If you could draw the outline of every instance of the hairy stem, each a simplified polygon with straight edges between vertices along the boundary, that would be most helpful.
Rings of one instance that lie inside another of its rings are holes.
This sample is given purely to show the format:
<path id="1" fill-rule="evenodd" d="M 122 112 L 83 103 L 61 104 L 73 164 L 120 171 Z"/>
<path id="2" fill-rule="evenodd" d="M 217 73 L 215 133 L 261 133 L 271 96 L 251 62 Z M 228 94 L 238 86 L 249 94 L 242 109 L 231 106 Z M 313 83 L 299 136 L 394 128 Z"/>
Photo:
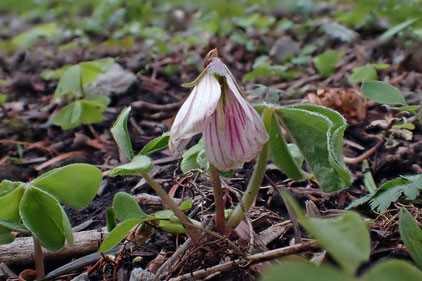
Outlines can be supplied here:
<path id="1" fill-rule="evenodd" d="M 216 212 L 216 230 L 220 233 L 224 233 L 225 229 L 225 219 L 224 204 L 222 188 L 221 183 L 221 179 L 219 173 L 219 171 L 212 165 L 210 165 L 210 172 L 213 184 L 214 195 Z"/>
<path id="2" fill-rule="evenodd" d="M 167 193 L 167 192 L 163 190 L 161 186 L 154 181 L 147 173 L 143 173 L 141 174 L 148 183 L 161 198 L 166 205 L 171 209 L 180 221 L 184 226 L 188 235 L 194 243 L 198 243 L 201 237 L 199 230 L 192 226 L 191 227 L 192 223 L 188 217 L 182 212 L 174 201 Z"/>
<path id="3" fill-rule="evenodd" d="M 38 280 L 45 276 L 44 265 L 43 254 L 41 245 L 39 240 L 35 237 L 33 237 L 34 251 L 34 256 L 35 268 L 37 277 L 37 281 Z"/>
<path id="4" fill-rule="evenodd" d="M 256 165 L 252 176 L 249 182 L 247 189 L 242 198 L 243 204 L 247 212 L 255 199 L 261 185 L 264 176 L 266 165 L 268 160 L 269 142 L 267 142 L 263 147 L 258 157 Z M 230 218 L 226 225 L 226 229 L 233 229 L 244 219 L 244 214 L 240 204 L 238 204 L 230 217 Z M 273 113 L 271 109 L 267 108 L 266 107 L 263 118 L 265 126 L 268 132 L 271 124 L 271 117 Z"/>

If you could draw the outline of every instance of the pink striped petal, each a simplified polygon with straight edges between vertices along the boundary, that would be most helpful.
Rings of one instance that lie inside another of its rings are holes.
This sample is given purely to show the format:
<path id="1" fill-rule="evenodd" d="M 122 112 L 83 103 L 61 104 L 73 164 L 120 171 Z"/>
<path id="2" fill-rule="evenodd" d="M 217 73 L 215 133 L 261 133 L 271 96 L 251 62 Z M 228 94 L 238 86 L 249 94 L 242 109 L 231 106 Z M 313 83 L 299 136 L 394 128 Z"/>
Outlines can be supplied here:
<path id="1" fill-rule="evenodd" d="M 239 99 L 230 92 L 229 93 L 229 102 L 225 109 L 226 120 L 225 121 L 225 141 L 228 147 L 227 151 L 230 158 L 235 161 L 240 162 L 248 162 L 255 158 L 260 152 L 264 144 L 268 141 L 269 137 L 261 118 L 248 102 L 244 107 L 241 101 L 245 101 L 243 98 Z M 248 119 L 250 115 L 253 119 Z"/>
<path id="2" fill-rule="evenodd" d="M 233 93 L 235 97 L 241 105 L 241 107 L 246 108 L 249 104 L 243 97 L 241 93 L 240 94 L 240 89 L 233 75 L 225 64 L 218 58 L 213 58 L 207 68 L 208 73 L 214 73 L 219 75 L 225 77 L 229 88 Z M 250 113 L 250 111 L 246 110 L 245 112 L 248 118 L 252 121 L 253 121 L 253 117 Z"/>
<path id="3" fill-rule="evenodd" d="M 213 74 L 205 74 L 194 89 L 179 111 L 172 126 L 170 135 L 171 135 L 169 147 L 172 153 L 176 155 L 183 149 L 187 142 L 181 140 L 190 139 L 192 136 L 202 132 L 205 127 L 205 123 L 207 119 L 215 110 L 221 95 L 221 87 Z"/>
<path id="4" fill-rule="evenodd" d="M 228 101 L 224 108 L 218 107 L 215 113 L 209 119 L 204 134 L 204 143 L 208 159 L 218 170 L 225 171 L 241 167 L 244 162 L 248 162 L 257 157 L 263 146 L 268 140 L 269 136 L 260 117 L 253 107 L 246 102 L 246 106 L 243 107 L 241 101 L 229 90 Z M 222 109 L 224 118 L 219 118 Z M 250 115 L 253 119 L 248 119 Z M 219 123 L 224 122 L 224 124 Z"/>
<path id="5" fill-rule="evenodd" d="M 205 130 L 203 134 L 204 138 L 204 145 L 206 154 L 209 161 L 216 168 L 221 171 L 226 171 L 238 168 L 240 167 L 239 163 L 235 162 L 228 157 L 226 144 L 225 141 L 224 130 L 219 130 L 219 119 L 216 111 L 208 120 L 206 126 Z"/>

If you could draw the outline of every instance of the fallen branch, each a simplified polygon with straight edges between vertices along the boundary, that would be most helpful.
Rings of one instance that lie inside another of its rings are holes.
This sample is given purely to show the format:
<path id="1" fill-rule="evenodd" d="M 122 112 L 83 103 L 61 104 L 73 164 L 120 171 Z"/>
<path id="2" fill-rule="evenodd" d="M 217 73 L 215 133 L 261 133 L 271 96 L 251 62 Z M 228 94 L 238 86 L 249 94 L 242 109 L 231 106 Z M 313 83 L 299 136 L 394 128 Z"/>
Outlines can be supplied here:
<path id="1" fill-rule="evenodd" d="M 74 246 L 72 247 L 66 245 L 61 251 L 53 252 L 43 249 L 43 252 L 45 261 L 59 260 L 63 260 L 68 258 L 72 258 L 94 252 L 98 250 L 101 243 L 107 234 L 105 227 L 104 229 L 78 232 L 74 233 Z M 0 245 L 0 263 L 3 262 L 9 265 L 23 265 L 32 264 L 34 261 L 34 250 L 32 237 L 24 237 L 22 238 L 16 238 L 15 241 L 9 244 Z"/>
<path id="2" fill-rule="evenodd" d="M 217 272 L 226 272 L 236 267 L 242 266 L 240 265 L 246 262 L 248 266 L 262 262 L 273 260 L 285 256 L 291 255 L 310 250 L 318 249 L 318 244 L 314 241 L 310 241 L 283 248 L 273 250 L 248 256 L 244 259 L 238 259 L 228 262 L 211 267 L 212 268 L 203 269 L 190 273 L 182 275 L 178 277 L 169 279 L 171 281 L 179 281 L 203 278 Z"/>
<path id="3" fill-rule="evenodd" d="M 136 101 L 131 103 L 131 107 L 135 110 L 141 110 L 160 111 L 173 111 L 179 109 L 180 107 L 183 103 L 183 101 L 175 102 L 176 103 L 160 104 L 155 104 L 143 101 L 139 100 L 141 101 Z"/>
<path id="4" fill-rule="evenodd" d="M 370 149 L 365 152 L 359 156 L 354 158 L 344 157 L 344 162 L 348 164 L 357 164 L 363 161 L 368 158 L 378 150 L 385 142 L 384 138 L 375 145 Z"/>

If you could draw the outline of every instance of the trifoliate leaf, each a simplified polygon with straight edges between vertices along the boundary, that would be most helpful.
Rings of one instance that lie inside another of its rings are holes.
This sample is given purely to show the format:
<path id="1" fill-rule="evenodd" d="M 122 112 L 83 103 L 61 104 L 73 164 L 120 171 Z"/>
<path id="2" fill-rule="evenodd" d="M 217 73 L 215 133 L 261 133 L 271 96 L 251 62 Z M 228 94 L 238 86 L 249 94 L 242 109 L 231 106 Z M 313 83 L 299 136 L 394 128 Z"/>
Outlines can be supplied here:
<path id="1" fill-rule="evenodd" d="M 407 196 L 409 199 L 413 200 L 417 198 L 422 189 L 422 173 L 421 175 L 411 176 L 403 176 L 389 181 L 382 185 L 375 193 L 372 197 L 370 205 L 372 209 L 376 209 L 379 213 L 385 212 L 391 204 L 391 203 L 395 202 L 403 195 Z"/>

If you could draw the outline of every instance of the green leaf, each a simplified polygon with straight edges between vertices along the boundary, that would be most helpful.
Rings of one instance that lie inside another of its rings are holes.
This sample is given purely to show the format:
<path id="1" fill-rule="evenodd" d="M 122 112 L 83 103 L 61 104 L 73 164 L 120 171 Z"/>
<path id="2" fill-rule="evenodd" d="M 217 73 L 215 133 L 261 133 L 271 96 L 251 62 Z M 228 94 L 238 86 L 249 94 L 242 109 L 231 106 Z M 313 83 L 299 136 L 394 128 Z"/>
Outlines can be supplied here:
<path id="1" fill-rule="evenodd" d="M 193 200 L 191 199 L 187 200 L 185 200 L 180 206 L 179 208 L 181 209 L 179 210 L 186 211 L 191 209 L 193 204 Z"/>
<path id="2" fill-rule="evenodd" d="M 384 82 L 378 81 L 370 81 L 362 83 L 361 89 L 362 93 L 368 98 L 373 100 L 379 103 L 393 105 L 407 105 L 403 96 L 399 90 L 392 86 Z"/>
<path id="3" fill-rule="evenodd" d="M 186 231 L 182 224 L 174 221 L 162 220 L 161 219 L 158 223 L 159 228 L 166 232 L 173 233 L 185 234 L 186 232 Z M 177 220 L 177 218 L 174 219 Z"/>
<path id="4" fill-rule="evenodd" d="M 200 169 L 201 167 L 197 160 L 198 158 L 199 153 L 204 149 L 204 145 L 203 138 L 201 138 L 201 140 L 195 145 L 190 148 L 185 152 L 182 155 L 182 161 L 180 166 L 183 173 L 185 173 L 193 169 Z"/>
<path id="5" fill-rule="evenodd" d="M 6 94 L 0 93 L 0 105 L 2 105 L 6 103 L 8 98 Z"/>
<path id="6" fill-rule="evenodd" d="M 25 225 L 31 232 L 41 243 L 45 248 L 52 251 L 56 251 L 60 249 L 64 246 L 65 239 L 64 232 L 64 226 L 63 222 L 62 209 L 58 201 L 53 197 L 47 193 L 33 186 L 32 186 L 27 189 L 22 198 L 20 205 L 20 214 Z"/>
<path id="7" fill-rule="evenodd" d="M 113 65 L 115 61 L 114 58 L 108 57 L 106 58 L 98 59 L 94 61 L 94 62 L 98 63 L 100 70 L 103 73 L 107 72 Z"/>
<path id="8" fill-rule="evenodd" d="M 26 49 L 32 47 L 33 43 L 34 45 L 38 39 L 42 37 L 50 38 L 54 36 L 58 31 L 58 27 L 56 23 L 45 23 L 47 24 L 42 24 L 35 27 L 27 31 L 25 31 L 19 34 L 12 39 L 11 42 L 13 49 Z"/>
<path id="9" fill-rule="evenodd" d="M 400 281 L 404 280 L 409 281 L 418 281 L 422 280 L 422 271 L 421 271 L 409 263 L 401 260 L 389 260 L 381 263 L 372 268 L 359 279 L 361 281 Z"/>
<path id="10" fill-rule="evenodd" d="M 76 101 L 69 104 L 58 111 L 54 117 L 53 116 L 52 122 L 54 125 L 59 126 L 64 130 L 72 129 L 73 128 L 77 127 L 82 124 L 82 120 L 81 116 L 82 112 L 82 106 L 80 101 Z"/>
<path id="11" fill-rule="evenodd" d="M 196 161 L 199 165 L 202 170 L 207 171 L 210 169 L 210 164 L 207 157 L 205 149 L 201 149 L 203 150 L 200 150 L 197 156 Z M 231 171 L 228 171 L 226 173 L 228 172 L 230 174 Z M 220 173 L 220 175 L 224 174 L 225 173 Z"/>
<path id="12" fill-rule="evenodd" d="M 30 184 L 50 193 L 64 203 L 77 210 L 80 210 L 86 207 L 94 197 L 100 186 L 102 179 L 102 173 L 99 169 L 92 165 L 86 164 L 71 164 L 66 166 L 52 170 L 35 179 Z"/>
<path id="13" fill-rule="evenodd" d="M 59 110 L 52 120 L 52 124 L 59 126 L 64 130 L 72 129 L 81 125 L 82 124 L 91 124 L 101 122 L 103 119 L 103 112 L 106 108 L 103 103 L 95 100 L 83 99 L 71 103 Z"/>
<path id="14" fill-rule="evenodd" d="M 394 36 L 418 20 L 419 19 L 410 19 L 397 25 L 389 29 L 377 38 L 376 41 L 380 44 L 386 43 L 387 42 Z"/>
<path id="15" fill-rule="evenodd" d="M 349 212 L 338 218 L 332 219 L 309 218 L 300 222 L 312 236 L 317 239 L 319 244 L 342 266 L 344 270 L 350 274 L 354 274 L 361 263 L 366 261 L 369 259 L 370 249 L 370 236 L 365 224 L 361 218 L 357 213 Z"/>
<path id="16" fill-rule="evenodd" d="M 289 177 L 293 179 L 298 181 L 303 180 L 306 178 L 299 166 L 291 154 L 287 144 L 281 131 L 280 125 L 277 117 L 273 112 L 272 116 L 269 135 L 269 141 L 270 147 L 269 154 L 270 158 L 275 165 Z"/>
<path id="17" fill-rule="evenodd" d="M 327 35 L 332 38 L 337 39 L 344 42 L 349 43 L 356 39 L 358 35 L 356 32 L 348 28 L 347 27 L 334 22 L 329 22 L 322 24 L 322 28 Z"/>
<path id="18" fill-rule="evenodd" d="M 117 222 L 116 217 L 114 211 L 112 207 L 107 207 L 106 212 L 106 219 L 107 231 L 110 232 L 117 226 Z"/>
<path id="19" fill-rule="evenodd" d="M 386 69 L 391 65 L 389 64 L 385 64 L 386 63 L 382 64 L 372 64 L 372 66 L 374 66 L 377 70 L 381 70 Z"/>
<path id="20" fill-rule="evenodd" d="M 268 91 L 268 87 L 264 85 L 259 84 L 255 84 L 256 87 L 251 93 L 252 96 L 262 96 Z"/>
<path id="21" fill-rule="evenodd" d="M 353 212 L 347 212 L 340 217 L 333 219 L 307 218 L 302 210 L 294 199 L 286 192 L 281 192 L 284 199 L 292 208 L 296 215 L 301 225 L 305 228 L 307 232 L 315 238 L 318 242 L 343 268 L 349 275 L 353 275 L 361 263 L 369 259 L 370 251 L 370 236 L 365 224 L 359 215 Z"/>
<path id="22" fill-rule="evenodd" d="M 168 144 L 170 136 L 170 132 L 164 132 L 160 137 L 156 138 L 148 143 L 148 144 L 144 146 L 140 152 L 140 154 L 145 155 L 164 149 L 168 146 Z"/>
<path id="23" fill-rule="evenodd" d="M 102 121 L 103 119 L 103 113 L 106 108 L 102 102 L 96 101 L 92 101 L 88 99 L 83 99 L 78 101 L 81 103 L 82 111 L 80 118 L 81 116 L 81 123 L 84 124 L 89 124 L 98 123 Z"/>
<path id="24" fill-rule="evenodd" d="M 110 98 L 106 96 L 100 95 L 96 95 L 94 96 L 90 96 L 85 98 L 84 100 L 105 110 L 106 109 L 110 102 Z"/>
<path id="25" fill-rule="evenodd" d="M 64 72 L 65 71 L 71 67 L 71 65 L 67 65 L 55 70 L 49 70 L 43 71 L 40 75 L 43 80 L 47 80 L 60 79 Z"/>
<path id="26" fill-rule="evenodd" d="M 20 182 L 14 182 L 7 180 L 3 180 L 0 184 L 0 197 L 4 196 L 9 193 L 13 191 L 24 183 Z"/>
<path id="27" fill-rule="evenodd" d="M 416 110 L 422 107 L 421 105 L 413 105 L 415 106 L 410 106 L 394 107 L 390 107 L 393 109 L 400 111 L 411 111 L 411 112 Z"/>
<path id="28" fill-rule="evenodd" d="M 143 155 L 137 155 L 133 157 L 132 161 L 126 164 L 116 167 L 111 171 L 110 176 L 112 177 L 120 175 L 125 175 L 134 176 L 149 172 L 153 168 L 153 164 L 151 159 L 147 156 Z"/>
<path id="29" fill-rule="evenodd" d="M 57 99 L 63 95 L 66 94 L 81 90 L 81 78 L 80 69 L 79 65 L 73 65 L 64 71 L 61 76 L 54 94 L 54 98 Z"/>
<path id="30" fill-rule="evenodd" d="M 376 210 L 381 213 L 385 212 L 391 204 L 391 203 L 395 202 L 404 194 L 412 200 L 415 200 L 420 193 L 422 189 L 422 174 L 414 176 L 403 176 L 389 181 L 385 183 L 372 195 L 371 200 L 371 208 Z"/>
<path id="31" fill-rule="evenodd" d="M 9 233 L 13 230 L 17 230 L 20 226 L 21 228 L 20 222 L 19 205 L 24 192 L 24 187 L 22 183 L 18 182 L 12 182 L 7 180 L 3 180 L 0 185 L 0 244 L 5 243 L 9 243 L 14 240 L 14 236 Z M 27 233 L 27 230 L 22 232 Z"/>
<path id="32" fill-rule="evenodd" d="M 343 55 L 345 53 L 342 51 L 328 50 L 314 58 L 313 61 L 319 73 L 324 77 L 328 77 L 334 73 L 336 65 Z"/>
<path id="33" fill-rule="evenodd" d="M 327 265 L 322 265 L 318 266 L 312 263 L 300 260 L 283 260 L 285 261 L 280 261 L 270 268 L 264 272 L 262 276 L 258 281 L 350 281 L 355 280 L 343 272 L 331 266 Z"/>
<path id="34" fill-rule="evenodd" d="M 345 120 L 341 115 L 334 111 L 323 107 L 312 105 L 293 105 L 295 106 L 282 107 L 276 108 L 282 123 L 294 140 L 296 144 L 309 164 L 322 189 L 326 192 L 338 191 L 347 187 L 351 184 L 352 177 L 343 160 L 343 137 L 344 131 L 347 125 Z"/>
<path id="35" fill-rule="evenodd" d="M 63 70 L 57 87 L 54 94 L 54 98 L 57 99 L 62 95 L 81 91 L 84 86 L 96 80 L 99 74 L 108 71 L 114 62 L 114 59 L 110 58 L 106 58 L 98 60 L 83 62 L 71 66 Z M 60 72 L 60 68 L 58 73 L 52 73 L 53 76 L 57 76 Z"/>
<path id="36" fill-rule="evenodd" d="M 161 210 L 159 211 L 158 211 L 154 213 L 154 217 L 158 219 L 166 219 L 166 220 L 176 216 L 172 213 L 174 212 L 170 210 Z"/>
<path id="37" fill-rule="evenodd" d="M 351 202 L 346 208 L 346 210 L 351 210 L 349 209 L 355 208 L 362 205 L 366 203 L 372 198 L 372 194 L 368 194 L 364 196 Z"/>
<path id="38" fill-rule="evenodd" d="M 422 231 L 418 223 L 406 209 L 401 208 L 399 218 L 399 225 L 400 235 L 405 245 L 407 250 L 412 258 L 419 267 L 422 268 Z"/>
<path id="39" fill-rule="evenodd" d="M 74 245 L 74 241 L 72 228 L 68 217 L 63 208 L 61 208 L 62 214 L 63 224 L 63 228 L 64 236 L 70 246 L 72 246 Z"/>
<path id="40" fill-rule="evenodd" d="M 100 64 L 95 61 L 88 61 L 86 62 L 81 62 L 79 65 L 80 71 L 81 85 L 82 87 L 94 81 L 98 78 L 98 74 L 102 72 Z"/>
<path id="41" fill-rule="evenodd" d="M 133 227 L 134 227 L 138 224 L 144 220 L 137 218 L 133 218 L 124 221 L 114 228 L 105 239 L 101 245 L 98 251 L 101 252 L 105 252 L 109 250 L 115 246 L 119 243 L 129 234 Z"/>
<path id="42" fill-rule="evenodd" d="M 5 229 L 13 231 L 17 231 L 28 235 L 30 233 L 27 228 L 23 225 L 19 223 L 0 219 L 0 230 L 4 230 Z"/>
<path id="43" fill-rule="evenodd" d="M 4 232 L 4 234 L 0 228 L 0 244 L 7 244 L 11 243 L 15 240 L 15 236 L 8 232 Z"/>
<path id="44" fill-rule="evenodd" d="M 139 205 L 134 198 L 130 195 L 124 192 L 118 192 L 115 196 L 113 200 L 113 206 L 114 212 L 116 216 L 120 221 L 124 221 L 128 219 L 134 218 L 138 218 L 143 219 L 150 216 L 143 212 Z"/>
<path id="45" fill-rule="evenodd" d="M 378 76 L 376 70 L 374 66 L 370 64 L 361 67 L 357 67 L 353 68 L 353 74 L 348 78 L 349 82 L 353 83 L 357 83 L 369 81 L 378 80 Z"/>
<path id="46" fill-rule="evenodd" d="M 134 157 L 134 153 L 133 150 L 128 131 L 127 124 L 128 117 L 132 107 L 128 107 L 122 110 L 122 111 L 113 125 L 112 129 L 111 127 L 111 132 L 119 147 L 128 159 L 132 159 Z"/>
<path id="47" fill-rule="evenodd" d="M 8 192 L 4 195 L 0 197 L 0 219 L 12 222 L 19 222 L 20 220 L 19 209 L 19 205 L 24 192 L 24 186 L 20 183 L 11 182 L 7 181 L 3 181 L 1 188 L 8 188 Z M 8 187 L 4 186 L 8 183 Z"/>
<path id="48" fill-rule="evenodd" d="M 304 157 L 295 143 L 288 143 L 287 146 L 294 160 L 300 168 L 302 166 L 304 159 Z"/>

